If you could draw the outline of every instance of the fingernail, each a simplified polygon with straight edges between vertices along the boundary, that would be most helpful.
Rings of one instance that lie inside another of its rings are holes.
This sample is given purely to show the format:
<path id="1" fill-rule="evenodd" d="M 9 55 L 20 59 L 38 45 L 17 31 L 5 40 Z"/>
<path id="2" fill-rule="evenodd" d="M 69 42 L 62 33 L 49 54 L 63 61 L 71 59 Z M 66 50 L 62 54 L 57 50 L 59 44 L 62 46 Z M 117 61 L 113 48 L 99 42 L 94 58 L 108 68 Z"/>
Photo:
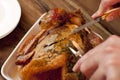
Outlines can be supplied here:
<path id="1" fill-rule="evenodd" d="M 75 72 L 79 72 L 80 70 L 78 65 L 76 65 L 71 69 Z"/>
<path id="2" fill-rule="evenodd" d="M 81 59 L 79 59 L 76 63 L 72 69 L 74 72 L 77 72 L 81 70 L 79 69 L 81 64 Z"/>
<path id="3" fill-rule="evenodd" d="M 72 69 L 75 73 L 76 71 L 75 67 L 74 66 Z"/>

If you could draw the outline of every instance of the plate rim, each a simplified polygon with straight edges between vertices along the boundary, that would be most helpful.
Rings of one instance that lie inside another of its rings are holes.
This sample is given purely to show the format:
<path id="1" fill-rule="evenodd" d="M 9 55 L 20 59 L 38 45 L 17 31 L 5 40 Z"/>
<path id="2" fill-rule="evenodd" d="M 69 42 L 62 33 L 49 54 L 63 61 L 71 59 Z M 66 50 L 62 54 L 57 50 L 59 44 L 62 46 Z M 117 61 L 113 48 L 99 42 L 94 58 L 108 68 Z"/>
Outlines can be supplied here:
<path id="1" fill-rule="evenodd" d="M 21 16 L 21 11 L 22 13 L 20 3 L 19 4 L 18 0 L 13 0 L 16 4 L 19 14 L 18 15 L 17 20 L 13 27 L 8 31 L 7 30 L 4 34 L 0 35 L 0 39 L 4 38 L 5 37 L 11 33 L 17 26 L 20 20 Z"/>

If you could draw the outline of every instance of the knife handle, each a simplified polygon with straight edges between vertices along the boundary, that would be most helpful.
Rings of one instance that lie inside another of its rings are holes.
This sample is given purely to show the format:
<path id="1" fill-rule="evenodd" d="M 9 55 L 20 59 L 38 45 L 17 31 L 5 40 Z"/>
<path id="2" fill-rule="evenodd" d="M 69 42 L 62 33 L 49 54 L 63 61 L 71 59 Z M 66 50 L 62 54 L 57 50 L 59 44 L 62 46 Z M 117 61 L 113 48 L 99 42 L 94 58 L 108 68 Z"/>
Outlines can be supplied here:
<path id="1" fill-rule="evenodd" d="M 109 10 L 102 15 L 101 18 L 103 20 L 105 20 L 109 14 L 110 14 L 115 11 L 119 11 L 120 13 L 120 7 L 116 7 L 118 8 L 114 8 L 110 10 Z"/>

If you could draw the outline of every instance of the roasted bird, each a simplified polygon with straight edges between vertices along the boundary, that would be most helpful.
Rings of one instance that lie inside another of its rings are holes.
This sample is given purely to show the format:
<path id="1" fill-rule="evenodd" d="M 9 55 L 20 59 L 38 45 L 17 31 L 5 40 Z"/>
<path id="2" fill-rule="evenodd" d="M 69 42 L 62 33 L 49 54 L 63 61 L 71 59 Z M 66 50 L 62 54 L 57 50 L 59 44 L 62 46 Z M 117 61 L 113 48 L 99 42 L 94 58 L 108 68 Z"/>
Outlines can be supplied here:
<path id="1" fill-rule="evenodd" d="M 86 80 L 86 78 L 80 73 L 76 73 L 72 71 L 72 69 L 74 65 L 79 58 L 72 54 L 67 47 L 68 46 L 70 46 L 74 48 L 74 45 L 70 42 L 74 41 L 76 42 L 84 53 L 91 49 L 102 42 L 103 40 L 98 36 L 91 30 L 90 29 L 86 29 L 82 30 L 77 33 L 73 34 L 66 38 L 65 37 L 69 35 L 74 29 L 74 28 L 79 27 L 85 23 L 84 17 L 83 16 L 80 10 L 78 10 L 74 12 L 68 12 L 62 9 L 61 9 L 55 8 L 57 9 L 50 10 L 42 19 L 40 23 L 40 27 L 41 31 L 35 35 L 32 35 L 23 42 L 19 48 L 18 52 L 17 53 L 16 62 L 15 62 L 19 69 L 21 79 L 24 80 Z M 48 45 L 52 43 L 55 43 L 51 45 Z M 64 38 L 66 39 L 62 40 L 60 40 Z"/>

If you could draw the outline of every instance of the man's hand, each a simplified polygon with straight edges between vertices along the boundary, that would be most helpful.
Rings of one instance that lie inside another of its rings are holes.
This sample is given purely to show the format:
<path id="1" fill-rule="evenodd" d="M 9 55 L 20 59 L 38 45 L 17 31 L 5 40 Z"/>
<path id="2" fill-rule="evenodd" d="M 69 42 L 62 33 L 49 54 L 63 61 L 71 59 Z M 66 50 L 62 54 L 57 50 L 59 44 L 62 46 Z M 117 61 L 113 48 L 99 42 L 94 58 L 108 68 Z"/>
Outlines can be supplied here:
<path id="1" fill-rule="evenodd" d="M 98 11 L 91 16 L 94 18 L 96 18 L 102 15 L 108 10 L 112 8 L 112 6 L 119 2 L 120 2 L 120 0 L 101 0 L 101 1 Z M 120 18 L 120 8 L 119 10 L 111 13 L 106 19 L 107 21 L 111 21 L 117 18 Z"/>
<path id="2" fill-rule="evenodd" d="M 91 50 L 87 53 L 80 59 L 79 60 L 76 64 L 73 69 L 73 71 L 77 72 L 80 71 L 84 74 L 90 79 L 88 80 L 120 80 L 120 38 L 117 36 L 115 36 L 113 35 L 104 42 L 102 43 L 98 46 Z"/>

